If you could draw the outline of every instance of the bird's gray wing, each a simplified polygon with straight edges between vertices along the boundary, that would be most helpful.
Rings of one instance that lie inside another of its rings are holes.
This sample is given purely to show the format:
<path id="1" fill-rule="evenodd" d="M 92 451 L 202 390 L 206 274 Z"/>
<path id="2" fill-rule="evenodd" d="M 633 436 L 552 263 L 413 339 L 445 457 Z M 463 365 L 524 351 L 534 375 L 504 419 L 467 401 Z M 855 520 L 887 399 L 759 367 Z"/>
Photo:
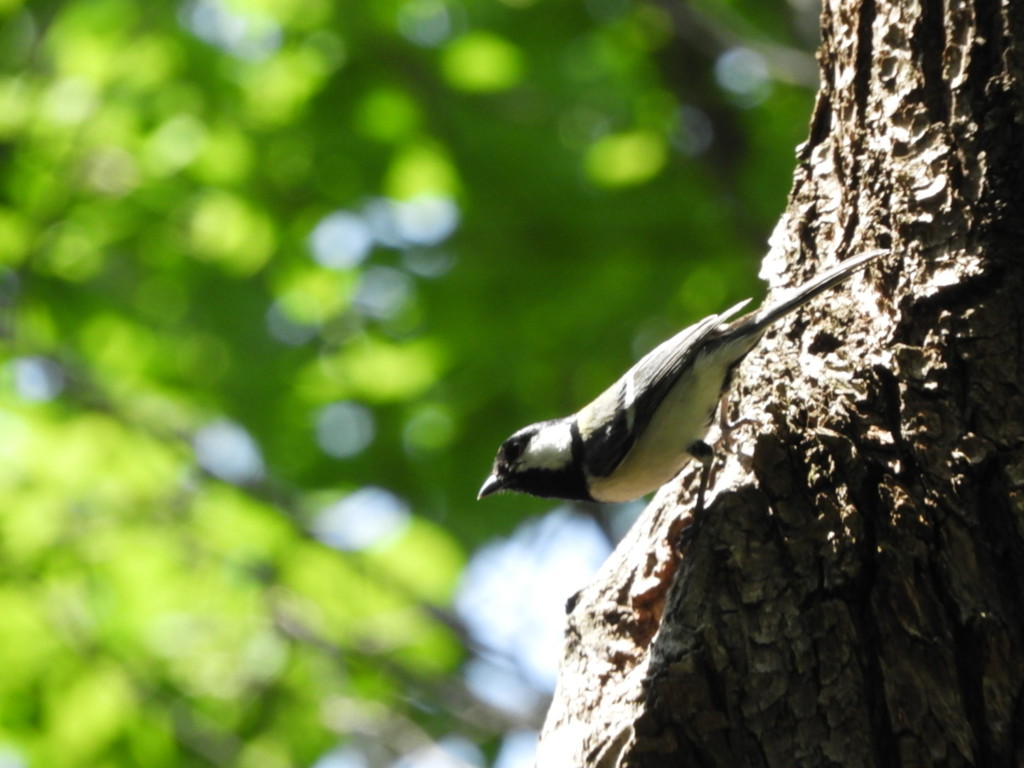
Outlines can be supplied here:
<path id="1" fill-rule="evenodd" d="M 702 349 L 709 334 L 748 303 L 747 299 L 722 313 L 709 316 L 680 332 L 647 354 L 608 389 L 576 415 L 576 422 L 582 438 L 583 462 L 591 476 L 604 477 L 610 475 L 626 456 L 637 438 L 646 428 L 658 407 L 686 368 L 691 365 L 698 351 Z"/>
<path id="2" fill-rule="evenodd" d="M 734 354 L 740 359 L 767 327 L 883 254 L 881 249 L 853 257 L 822 273 L 774 304 L 725 323 L 749 302 L 744 301 L 720 314 L 712 315 L 689 327 L 654 349 L 592 403 L 577 414 L 576 421 L 582 440 L 582 460 L 591 476 L 608 477 L 627 455 L 637 438 L 648 426 L 655 413 L 682 373 L 697 362 L 699 355 L 707 354 L 712 345 L 738 344 Z"/>

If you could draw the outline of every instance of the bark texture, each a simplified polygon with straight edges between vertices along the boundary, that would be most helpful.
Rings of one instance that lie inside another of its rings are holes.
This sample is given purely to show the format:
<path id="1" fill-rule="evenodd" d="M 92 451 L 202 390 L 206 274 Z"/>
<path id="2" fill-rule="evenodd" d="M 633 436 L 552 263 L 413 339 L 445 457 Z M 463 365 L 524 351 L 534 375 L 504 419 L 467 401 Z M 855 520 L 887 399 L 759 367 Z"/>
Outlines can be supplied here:
<path id="1" fill-rule="evenodd" d="M 838 257 L 881 246 L 892 253 L 844 286 L 823 296 L 763 341 L 740 368 L 730 394 L 731 413 L 753 421 L 734 430 L 714 479 L 707 521 L 682 557 L 672 547 L 691 502 L 697 473 L 692 467 L 664 489 L 571 611 L 559 687 L 541 738 L 540 768 L 639 766 L 1024 766 L 1024 472 L 1024 268 L 1024 3 L 993 0 L 827 0 L 823 10 L 822 83 L 807 142 L 801 146 L 790 200 L 762 272 L 775 289 L 796 285 Z"/>

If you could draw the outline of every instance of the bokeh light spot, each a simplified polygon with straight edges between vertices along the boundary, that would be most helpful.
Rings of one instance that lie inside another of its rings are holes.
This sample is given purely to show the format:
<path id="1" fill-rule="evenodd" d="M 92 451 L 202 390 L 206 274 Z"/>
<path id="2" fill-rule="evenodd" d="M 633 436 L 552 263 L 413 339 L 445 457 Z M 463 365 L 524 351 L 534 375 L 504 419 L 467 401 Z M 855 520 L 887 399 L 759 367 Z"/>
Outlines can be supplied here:
<path id="1" fill-rule="evenodd" d="M 422 451 L 434 451 L 442 449 L 450 444 L 454 436 L 455 431 L 453 419 L 449 410 L 441 405 L 423 405 L 416 410 L 406 423 L 403 434 L 406 450 L 411 452 Z"/>
<path id="2" fill-rule="evenodd" d="M 506 733 L 502 741 L 498 755 L 493 768 L 530 768 L 534 767 L 539 734 L 535 731 L 529 730 L 519 730 Z"/>
<path id="3" fill-rule="evenodd" d="M 205 470 L 216 477 L 234 484 L 248 484 L 261 480 L 264 475 L 264 461 L 259 447 L 250 434 L 242 426 L 227 420 L 218 420 L 199 429 L 192 440 L 197 462 Z"/>
<path id="4" fill-rule="evenodd" d="M 180 22 L 196 37 L 242 59 L 257 60 L 265 58 L 281 47 L 282 33 L 279 25 L 267 16 L 250 14 L 242 15 L 229 5 L 219 0 L 192 0 L 183 6 L 180 12 Z"/>
<path id="5" fill-rule="evenodd" d="M 402 4 L 397 17 L 397 24 L 400 34 L 411 42 L 426 47 L 436 47 L 449 38 L 452 32 L 452 22 L 451 15 L 445 3 L 438 0 L 412 0 Z"/>
<path id="6" fill-rule="evenodd" d="M 414 287 L 412 280 L 407 274 L 389 267 L 374 266 L 362 271 L 353 300 L 353 305 L 365 316 L 377 319 L 386 319 L 394 317 L 403 309 L 413 294 Z"/>
<path id="7" fill-rule="evenodd" d="M 344 269 L 356 267 L 366 258 L 373 244 L 373 237 L 370 227 L 364 219 L 356 214 L 346 211 L 336 211 L 323 218 L 314 228 L 309 239 L 309 246 L 314 259 L 323 266 L 335 269 Z"/>
<path id="8" fill-rule="evenodd" d="M 318 328 L 314 325 L 299 321 L 292 317 L 283 307 L 280 301 L 274 301 L 267 310 L 266 319 L 267 328 L 271 336 L 276 340 L 288 346 L 301 346 L 316 337 Z"/>
<path id="9" fill-rule="evenodd" d="M 560 507 L 542 518 L 529 521 L 518 528 L 510 538 L 493 542 L 478 549 L 465 570 L 455 604 L 457 611 L 479 642 L 514 661 L 529 681 L 542 690 L 553 691 L 563 638 L 565 600 L 592 576 L 611 551 L 608 539 L 593 520 Z"/>
<path id="10" fill-rule="evenodd" d="M 761 103 L 771 93 L 771 81 L 767 62 L 761 54 L 747 47 L 738 47 L 728 50 L 717 58 L 715 65 L 715 77 L 721 87 L 738 98 L 742 105 L 748 107 Z"/>
<path id="11" fill-rule="evenodd" d="M 653 178 L 664 166 L 667 154 L 664 139 L 652 131 L 637 130 L 605 136 L 593 143 L 587 152 L 585 164 L 588 175 L 596 185 L 608 187 L 617 187 L 641 184 Z"/>
<path id="12" fill-rule="evenodd" d="M 368 137 L 384 143 L 396 142 L 407 137 L 416 130 L 420 122 L 419 107 L 406 91 L 395 87 L 376 87 L 359 104 L 356 114 L 356 123 L 362 133 Z"/>
<path id="13" fill-rule="evenodd" d="M 152 173 L 158 175 L 169 175 L 177 172 L 193 161 L 202 149 L 207 133 L 205 125 L 191 114 L 179 114 L 162 123 L 147 139 L 143 152 L 147 168 Z"/>
<path id="14" fill-rule="evenodd" d="M 322 510 L 312 525 L 312 532 L 319 540 L 332 547 L 342 550 L 360 550 L 395 536 L 404 531 L 409 522 L 410 510 L 404 501 L 391 492 L 379 487 L 369 486 L 355 491 Z"/>
<path id="15" fill-rule="evenodd" d="M 440 739 L 435 743 L 422 746 L 404 755 L 392 764 L 391 768 L 484 768 L 486 762 L 483 754 L 477 746 L 464 737 L 449 735 Z"/>
<path id="16" fill-rule="evenodd" d="M 455 88 L 466 91 L 482 93 L 506 90 L 519 82 L 523 73 L 522 53 L 516 46 L 497 34 L 484 31 L 478 31 L 466 34 L 448 44 L 443 53 L 442 70 L 445 78 Z"/>
<path id="17" fill-rule="evenodd" d="M 13 359 L 11 363 L 13 371 L 15 389 L 20 397 L 26 400 L 40 402 L 48 401 L 57 397 L 65 387 L 65 375 L 62 368 L 55 362 L 47 358 L 36 356 L 27 356 Z"/>
<path id="18" fill-rule="evenodd" d="M 404 241 L 412 245 L 429 246 L 437 244 L 448 238 L 456 229 L 459 219 L 458 207 L 450 197 L 435 195 L 420 195 L 410 200 L 394 204 L 394 220 L 397 233 Z"/>
<path id="19" fill-rule="evenodd" d="M 454 195 L 459 185 L 459 178 L 455 167 L 444 148 L 435 142 L 427 141 L 416 141 L 408 144 L 396 153 L 388 170 L 385 185 L 388 194 L 392 199 L 406 200 L 421 195 Z"/>
<path id="20" fill-rule="evenodd" d="M 322 756 L 313 764 L 312 768 L 371 768 L 370 763 L 362 752 L 348 745 L 346 745 L 332 750 Z"/>
<path id="21" fill-rule="evenodd" d="M 521 673 L 509 664 L 488 657 L 477 657 L 468 661 L 463 670 L 463 676 L 467 687 L 476 698 L 514 717 L 527 718 L 543 705 L 544 695 L 534 686 L 524 679 Z"/>
<path id="22" fill-rule="evenodd" d="M 372 412 L 364 406 L 350 401 L 343 401 L 330 404 L 320 409 L 315 418 L 315 426 L 317 442 L 326 453 L 337 458 L 347 458 L 357 455 L 367 448 L 374 438 L 375 426 Z"/>

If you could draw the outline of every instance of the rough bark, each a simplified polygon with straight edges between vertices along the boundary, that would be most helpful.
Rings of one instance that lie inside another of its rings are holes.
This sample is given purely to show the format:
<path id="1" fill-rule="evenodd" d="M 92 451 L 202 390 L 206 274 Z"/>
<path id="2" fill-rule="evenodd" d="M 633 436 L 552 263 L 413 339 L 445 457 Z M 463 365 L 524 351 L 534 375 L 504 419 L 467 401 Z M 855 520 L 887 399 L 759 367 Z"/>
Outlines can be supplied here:
<path id="1" fill-rule="evenodd" d="M 822 83 L 807 142 L 801 146 L 790 199 L 763 270 L 775 289 L 797 284 L 836 257 L 880 246 L 892 252 L 880 263 L 815 303 L 762 342 L 740 368 L 730 393 L 730 413 L 753 421 L 735 429 L 715 476 L 707 522 L 681 557 L 672 546 L 692 504 L 693 467 L 662 490 L 595 581 L 579 595 L 568 618 L 567 644 L 558 689 L 540 742 L 541 768 L 576 766 L 1024 766 L 1024 361 L 1022 337 L 1024 218 L 1024 4 L 991 0 L 831 1 L 823 8 Z"/>

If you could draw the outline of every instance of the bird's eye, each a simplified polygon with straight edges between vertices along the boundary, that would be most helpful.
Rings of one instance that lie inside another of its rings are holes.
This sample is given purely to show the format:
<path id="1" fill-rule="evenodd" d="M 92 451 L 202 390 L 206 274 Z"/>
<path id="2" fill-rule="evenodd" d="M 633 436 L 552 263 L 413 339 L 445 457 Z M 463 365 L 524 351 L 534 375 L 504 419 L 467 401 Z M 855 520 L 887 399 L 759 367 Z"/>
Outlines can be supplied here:
<path id="1" fill-rule="evenodd" d="M 522 455 L 532 436 L 527 434 L 516 434 L 509 438 L 502 447 L 502 458 L 510 465 L 516 463 Z"/>

